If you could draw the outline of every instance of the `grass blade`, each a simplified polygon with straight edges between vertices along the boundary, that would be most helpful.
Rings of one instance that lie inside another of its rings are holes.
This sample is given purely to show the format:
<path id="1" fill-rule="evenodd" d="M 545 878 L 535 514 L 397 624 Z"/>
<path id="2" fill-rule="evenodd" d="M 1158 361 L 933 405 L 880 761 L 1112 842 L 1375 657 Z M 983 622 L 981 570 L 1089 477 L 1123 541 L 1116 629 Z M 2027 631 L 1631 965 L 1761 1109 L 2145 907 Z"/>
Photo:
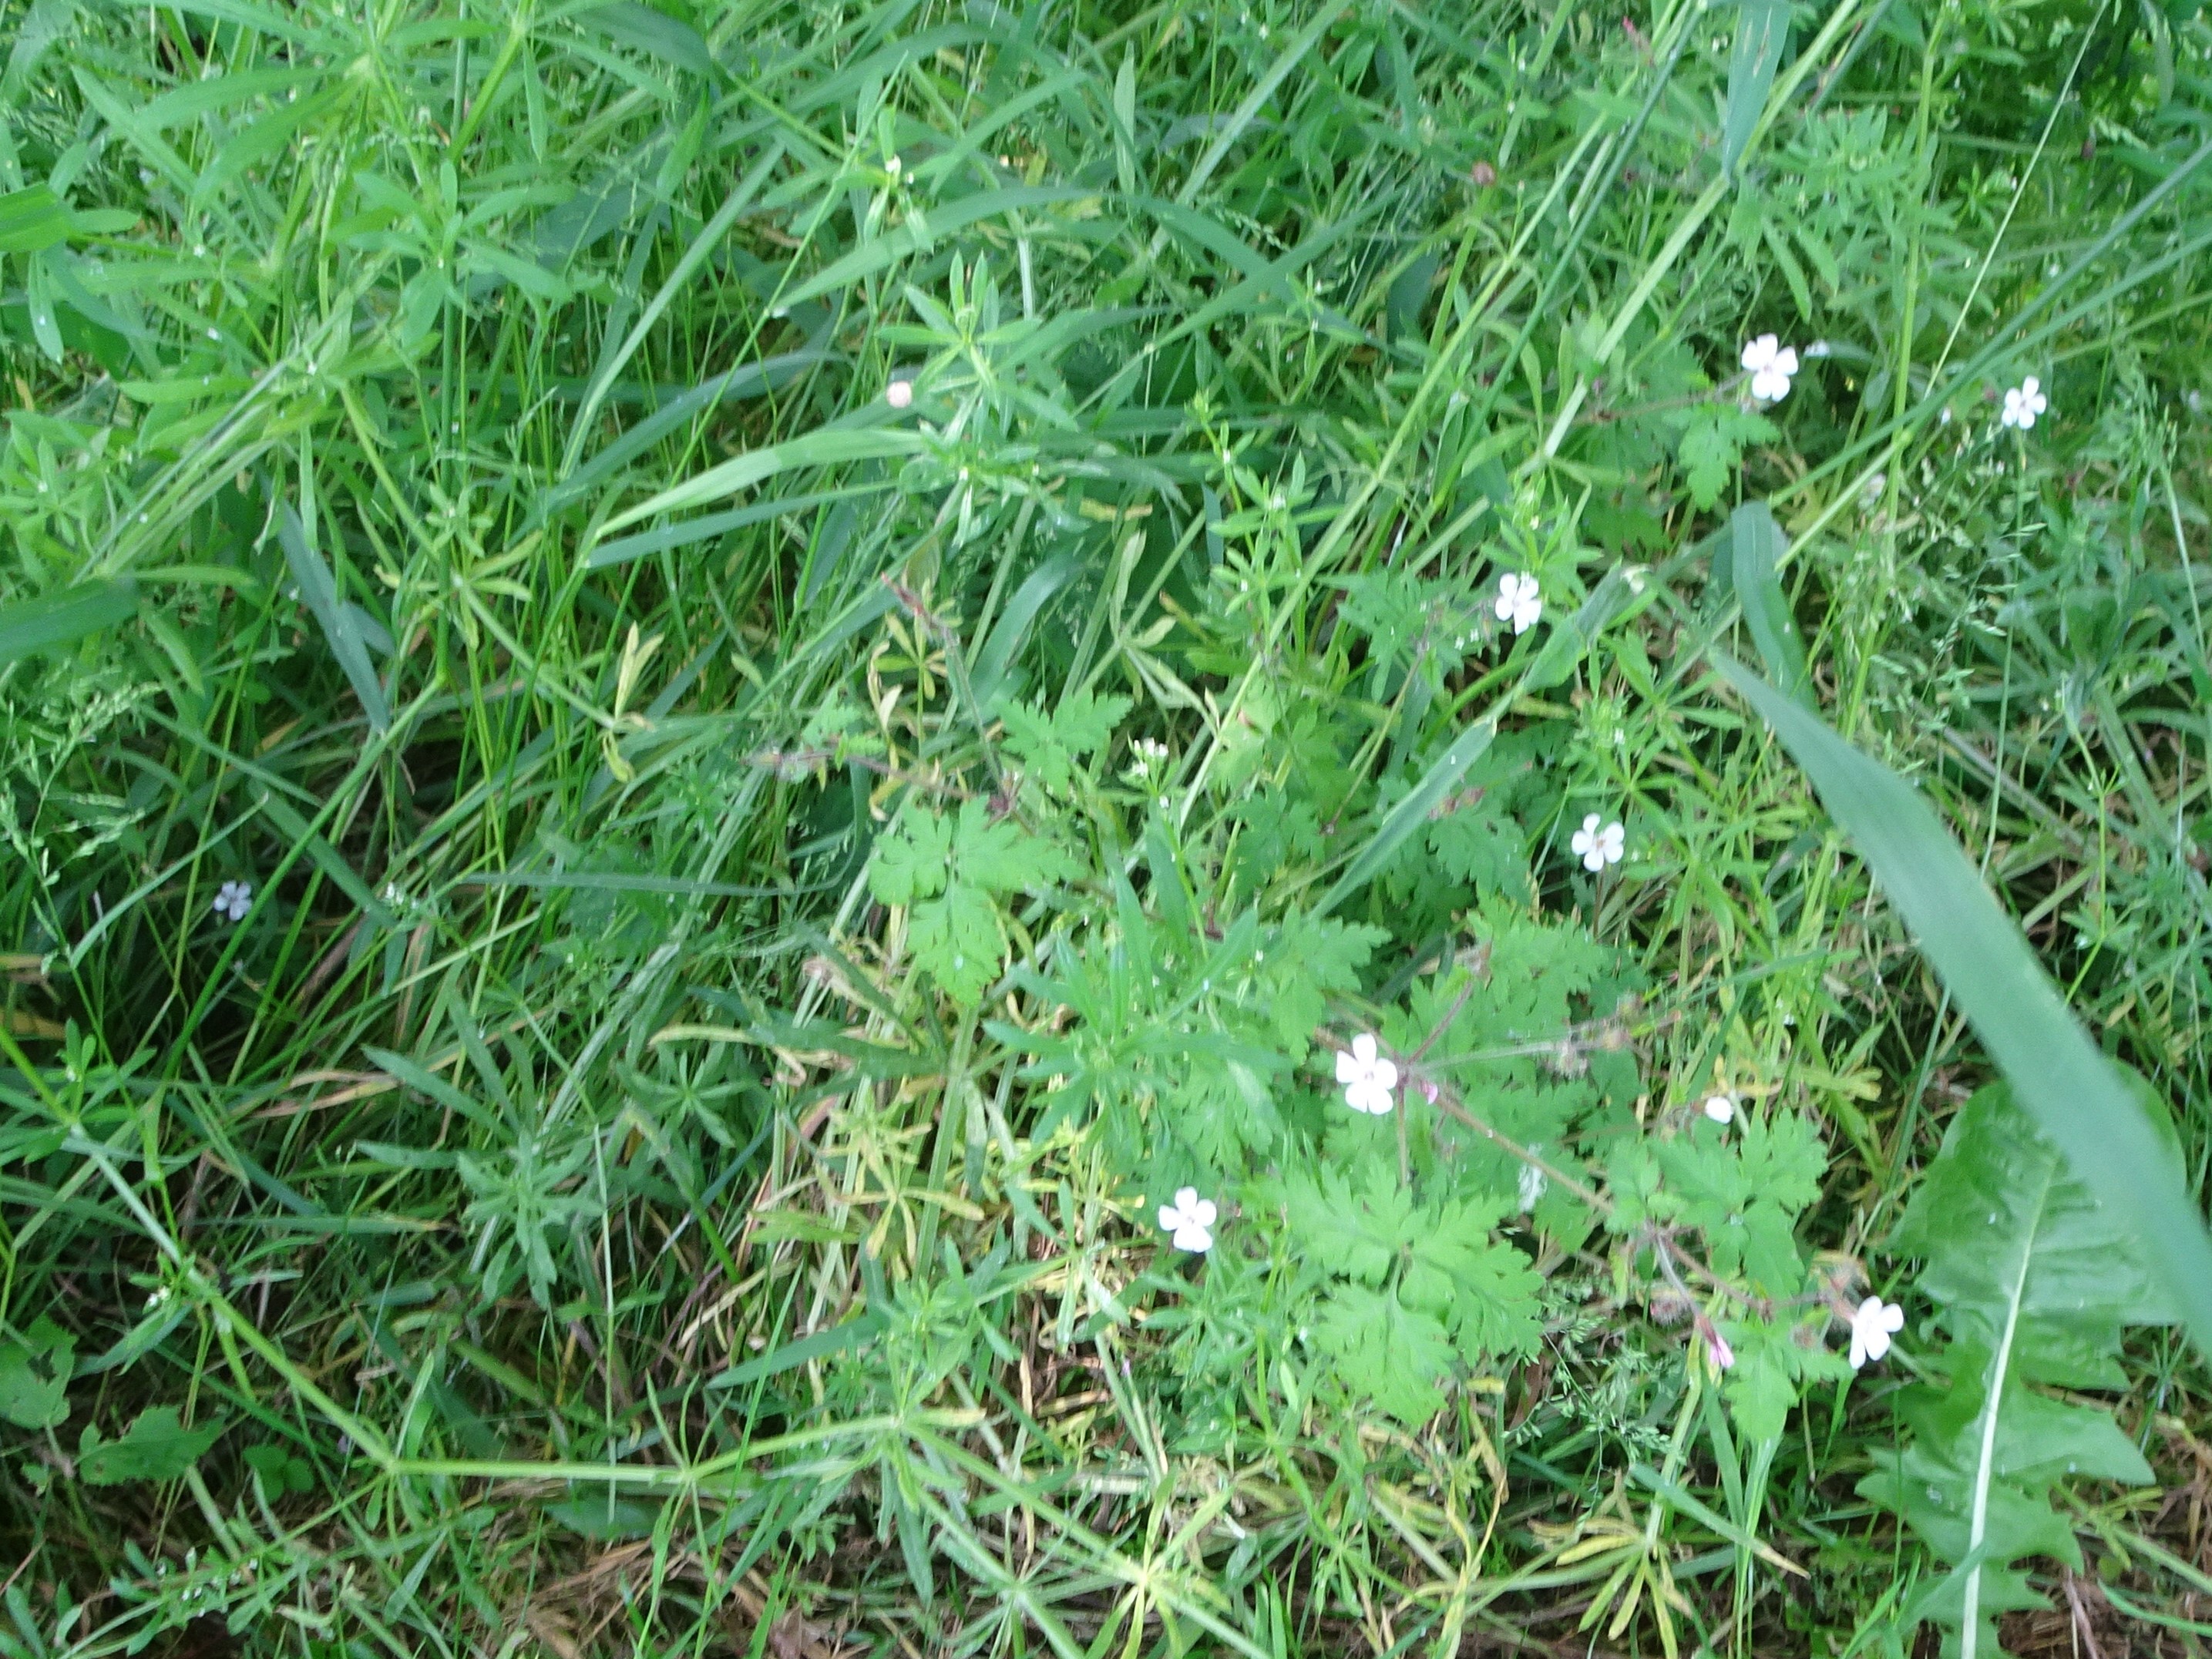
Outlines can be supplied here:
<path id="1" fill-rule="evenodd" d="M 1789 0 L 1742 0 L 1738 9 L 1723 120 L 1721 163 L 1723 173 L 1733 179 L 1765 106 L 1785 47 L 1790 19 Z"/>
<path id="2" fill-rule="evenodd" d="M 35 253 L 65 240 L 69 226 L 68 216 L 52 188 L 45 183 L 0 195 L 0 253 Z"/>
<path id="3" fill-rule="evenodd" d="M 2093 1043 L 2022 936 L 1982 884 L 1972 864 L 1918 793 L 1889 769 L 1847 744 L 1817 717 L 1733 660 L 1716 652 L 1717 668 L 1763 718 L 1798 763 L 1915 934 L 1924 954 L 2014 1090 L 2017 1099 L 2101 1200 L 2130 1221 L 2199 1351 L 2212 1355 L 2212 1240 L 2176 1166 L 2119 1074 Z"/>
<path id="4" fill-rule="evenodd" d="M 280 510 L 279 539 L 303 599 L 316 617 L 374 729 L 381 732 L 390 725 L 389 707 L 368 655 L 366 641 L 341 603 L 331 569 L 308 543 L 300 517 L 289 503 Z"/>
<path id="5" fill-rule="evenodd" d="M 1778 580 L 1778 565 L 1787 546 L 1787 538 L 1765 501 L 1754 501 L 1739 507 L 1731 518 L 1732 582 L 1755 643 L 1769 672 L 1791 696 L 1803 698 L 1807 682 L 1807 659 Z"/>
<path id="6" fill-rule="evenodd" d="M 605 528 L 611 532 L 661 514 L 681 511 L 726 497 L 787 471 L 799 467 L 910 456 L 926 450 L 928 440 L 911 429 L 896 428 L 818 429 L 785 442 L 751 450 L 662 491 L 612 519 Z"/>
<path id="7" fill-rule="evenodd" d="M 134 613 L 137 604 L 136 583 L 126 579 L 82 584 L 36 599 L 0 605 L 0 668 L 31 653 L 64 645 L 118 623 Z"/>

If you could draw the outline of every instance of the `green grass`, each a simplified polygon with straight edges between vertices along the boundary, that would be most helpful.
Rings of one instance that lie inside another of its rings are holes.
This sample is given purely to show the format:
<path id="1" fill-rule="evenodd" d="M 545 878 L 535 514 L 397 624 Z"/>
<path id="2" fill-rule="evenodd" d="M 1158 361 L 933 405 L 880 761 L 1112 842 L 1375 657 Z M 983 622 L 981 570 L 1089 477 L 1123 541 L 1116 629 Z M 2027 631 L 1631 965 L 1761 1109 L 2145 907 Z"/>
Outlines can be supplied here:
<path id="1" fill-rule="evenodd" d="M 1992 1061 L 1836 823 L 1711 654 L 1760 663 L 1935 806 L 2092 1035 L 2166 1103 L 2199 1206 L 2212 1147 L 2206 507 L 2212 32 L 2194 11 L 2051 0 L 1732 8 L 884 5 L 338 8 L 216 0 L 142 12 L 9 0 L 0 93 L 0 1654 L 1008 1654 L 1919 1653 L 1947 1553 L 1858 1490 L 1925 1427 L 1914 1377 L 1972 1388 L 1974 1330 L 1911 1200 Z M 2057 1534 L 2020 1552 L 2047 1609 L 2005 1617 L 2009 1651 L 2201 1643 L 2205 1374 L 2106 1246 L 2112 1362 L 2010 1384 L 2106 1410 L 2154 1478 L 2045 1480 Z M 1395 1120 L 1345 1112 L 1330 1051 L 1376 1031 L 1407 1074 Z M 1896 1350 L 1853 1377 L 1828 1312 L 1874 1290 L 1909 1310 Z M 1168 1249 L 1153 1211 L 1194 1182 L 1221 1206 L 1202 1261 Z M 1788 397 L 1754 409 L 1738 354 L 1771 331 L 1802 360 Z M 1628 858 L 1592 875 L 1569 848 L 1585 813 L 1623 823 Z M 1516 637 L 1491 601 L 1513 572 L 1541 577 L 1543 620 Z M 1727 1200 L 1696 1192 L 1773 1133 L 1773 1173 Z M 2000 428 L 2001 395 L 2033 374 L 2051 403 L 2030 431 Z M 1729 1242 L 1765 1204 L 1780 1242 Z"/>

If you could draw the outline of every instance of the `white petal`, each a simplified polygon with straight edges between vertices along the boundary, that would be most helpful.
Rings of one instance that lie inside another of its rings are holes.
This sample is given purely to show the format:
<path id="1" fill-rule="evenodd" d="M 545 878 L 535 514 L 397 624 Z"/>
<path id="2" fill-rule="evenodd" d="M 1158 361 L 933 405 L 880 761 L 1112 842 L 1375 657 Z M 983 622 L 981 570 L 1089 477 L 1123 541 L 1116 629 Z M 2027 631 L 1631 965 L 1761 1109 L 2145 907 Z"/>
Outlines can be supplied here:
<path id="1" fill-rule="evenodd" d="M 1753 338 L 1743 347 L 1740 361 L 1745 369 L 1756 373 L 1768 368 L 1774 361 L 1778 343 L 1778 337 L 1772 334 L 1765 334 Z"/>
<path id="2" fill-rule="evenodd" d="M 1771 367 L 1786 379 L 1794 375 L 1799 370 L 1799 358 L 1793 348 L 1784 348 L 1775 356 Z"/>
<path id="3" fill-rule="evenodd" d="M 1370 1074 L 1371 1082 L 1387 1092 L 1395 1088 L 1399 1080 L 1399 1069 L 1394 1061 L 1385 1058 L 1377 1060 Z"/>
<path id="4" fill-rule="evenodd" d="M 1198 1200 L 1198 1194 L 1194 1188 L 1187 1186 L 1176 1190 L 1175 1196 L 1176 1208 L 1187 1213 L 1191 1212 Z"/>
<path id="5" fill-rule="evenodd" d="M 1188 1207 L 1188 1212 L 1200 1227 L 1212 1228 L 1218 1218 L 1218 1207 L 1214 1201 L 1208 1199 L 1200 1199 L 1192 1206 Z"/>
<path id="6" fill-rule="evenodd" d="M 1732 1121 L 1735 1115 L 1736 1108 L 1731 1097 L 1723 1094 L 1715 1094 L 1705 1102 L 1702 1109 L 1705 1115 L 1714 1122 L 1726 1124 Z"/>
<path id="7" fill-rule="evenodd" d="M 1179 1210 L 1171 1206 L 1163 1205 L 1158 1210 L 1158 1224 L 1162 1230 L 1172 1232 L 1177 1231 L 1182 1224 L 1182 1218 Z"/>
<path id="8" fill-rule="evenodd" d="M 1583 822 L 1583 830 L 1584 833 L 1595 836 L 1600 830 L 1602 820 L 1600 814 L 1593 812 L 1587 815 Z"/>
<path id="9" fill-rule="evenodd" d="M 1883 1309 L 1881 1317 L 1883 1328 L 1890 1334 L 1900 1331 L 1905 1322 L 1905 1312 L 1900 1304 L 1892 1304 Z"/>
<path id="10" fill-rule="evenodd" d="M 2021 390 L 2025 398 L 2033 399 L 2038 396 L 2039 389 L 2039 381 L 2037 376 L 2031 374 L 2025 377 Z"/>
<path id="11" fill-rule="evenodd" d="M 1351 1109 L 1366 1115 L 1382 1115 L 1391 1112 L 1393 1103 L 1390 1091 L 1371 1079 L 1363 1079 L 1347 1085 L 1345 1091 L 1346 1103 Z"/>
<path id="12" fill-rule="evenodd" d="M 1520 1175 L 1518 1183 L 1519 1209 L 1523 1213 L 1530 1212 L 1541 1197 L 1547 1186 L 1547 1180 L 1542 1170 L 1531 1164 L 1524 1164 Z"/>
<path id="13" fill-rule="evenodd" d="M 1582 861 L 1586 870 L 1594 872 L 1602 870 L 1606 863 L 1605 854 L 1600 847 L 1594 843 L 1584 854 Z"/>
<path id="14" fill-rule="evenodd" d="M 1340 1084 L 1350 1084 L 1364 1074 L 1365 1070 L 1350 1052 L 1340 1050 L 1336 1052 L 1335 1063 L 1336 1079 Z"/>
<path id="15" fill-rule="evenodd" d="M 1372 1034 L 1362 1033 L 1356 1036 L 1353 1041 L 1352 1052 L 1362 1067 L 1372 1069 L 1377 1056 L 1377 1045 L 1376 1037 Z"/>
<path id="16" fill-rule="evenodd" d="M 1212 1241 L 1211 1233 L 1205 1227 L 1192 1224 L 1188 1224 L 1177 1229 L 1174 1235 L 1173 1243 L 1177 1249 L 1191 1253 L 1203 1253 L 1209 1249 Z"/>
<path id="17" fill-rule="evenodd" d="M 1868 1358 L 1868 1351 L 1863 1334 L 1854 1324 L 1849 1358 L 1853 1370 L 1862 1370 Z"/>

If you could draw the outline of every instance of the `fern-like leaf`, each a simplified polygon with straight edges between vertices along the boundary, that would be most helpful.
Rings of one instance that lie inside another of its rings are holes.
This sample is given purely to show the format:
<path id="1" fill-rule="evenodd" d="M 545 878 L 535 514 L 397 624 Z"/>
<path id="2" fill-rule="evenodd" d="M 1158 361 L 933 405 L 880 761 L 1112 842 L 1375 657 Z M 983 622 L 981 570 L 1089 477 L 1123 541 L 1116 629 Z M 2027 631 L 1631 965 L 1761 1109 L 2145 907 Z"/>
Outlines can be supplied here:
<path id="1" fill-rule="evenodd" d="M 1998 1653 L 1994 1616 L 2007 1610 L 2045 1605 L 2014 1563 L 2036 1554 L 2082 1565 L 2072 1529 L 2050 1501 L 2052 1486 L 2071 1476 L 2145 1484 L 2152 1472 L 2107 1410 L 2039 1391 L 2038 1384 L 2075 1390 L 2123 1388 L 2118 1347 L 2126 1325 L 2169 1322 L 2174 1315 L 2142 1262 L 2128 1224 L 2095 1200 L 2012 1102 L 2007 1086 L 1996 1083 L 1975 1094 L 1951 1124 L 1942 1149 L 1891 1242 L 1895 1251 L 1925 1259 L 1918 1283 L 1952 1340 L 1929 1364 L 1930 1382 L 1907 1389 L 1899 1407 L 1911 1440 L 1859 1484 L 1860 1494 L 1900 1515 L 1951 1569 L 1915 1606 L 1911 1616 L 1947 1626 L 1945 1651 L 1975 1659 Z"/>

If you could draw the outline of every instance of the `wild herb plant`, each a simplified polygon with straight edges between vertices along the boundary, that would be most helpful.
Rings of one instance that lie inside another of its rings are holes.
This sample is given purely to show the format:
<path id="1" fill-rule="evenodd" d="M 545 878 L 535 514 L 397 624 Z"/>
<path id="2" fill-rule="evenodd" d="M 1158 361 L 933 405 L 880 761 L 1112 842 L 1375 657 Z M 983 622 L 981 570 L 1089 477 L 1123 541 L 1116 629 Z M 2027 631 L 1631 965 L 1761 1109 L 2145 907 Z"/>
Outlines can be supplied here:
<path id="1" fill-rule="evenodd" d="M 0 82 L 0 345 L 8 368 L 0 571 L 0 1413 L 1 1653 L 1452 1653 L 1472 1648 L 1898 1655 L 1930 1620 L 1964 1653 L 2202 1637 L 2201 1189 L 2207 1125 L 2203 511 L 2207 29 L 2192 9 L 2002 0 L 1592 8 L 603 6 L 374 9 L 199 0 L 141 13 L 17 0 Z"/>

